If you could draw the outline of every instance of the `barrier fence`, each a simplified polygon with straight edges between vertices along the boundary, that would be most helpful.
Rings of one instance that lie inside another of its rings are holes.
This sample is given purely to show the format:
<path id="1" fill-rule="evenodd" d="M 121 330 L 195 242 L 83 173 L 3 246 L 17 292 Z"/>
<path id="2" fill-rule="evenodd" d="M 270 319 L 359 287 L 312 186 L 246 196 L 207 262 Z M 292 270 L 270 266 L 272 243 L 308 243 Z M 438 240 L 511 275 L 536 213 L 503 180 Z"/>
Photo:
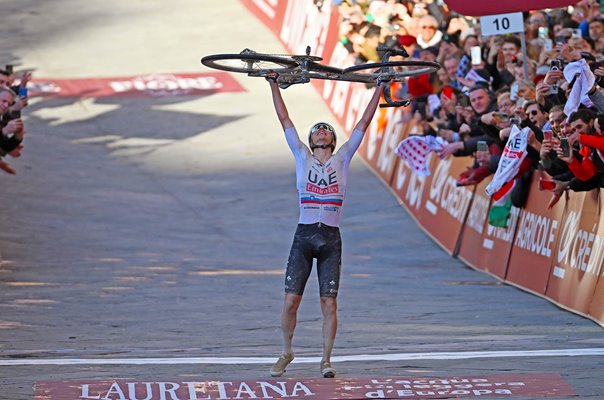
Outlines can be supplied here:
<path id="1" fill-rule="evenodd" d="M 483 192 L 489 179 L 475 187 L 455 187 L 456 177 L 473 162 L 469 157 L 441 160 L 432 155 L 429 161 L 431 174 L 427 176 L 414 175 L 406 164 L 394 154 L 394 149 L 403 138 L 420 131 L 413 121 L 404 122 L 404 110 L 397 108 L 380 108 L 358 152 L 378 177 L 389 187 L 419 226 L 450 255 L 458 257 L 473 268 L 495 276 L 503 281 L 545 298 L 563 308 L 589 318 L 604 327 L 604 228 L 600 189 L 587 192 L 571 192 L 550 210 L 546 208 L 552 193 L 538 191 L 538 179 L 542 172 L 534 172 L 525 208 L 513 208 L 509 228 L 497 228 L 489 225 L 487 216 L 492 200 Z M 326 64 L 342 67 L 353 65 L 353 58 L 338 41 L 338 14 L 336 6 L 326 4 L 320 11 L 312 0 L 241 0 L 243 4 L 275 34 L 292 54 L 304 54 L 307 45 L 312 47 L 311 55 L 321 56 Z M 343 82 L 313 80 L 313 84 L 345 131 L 350 133 L 373 92 L 362 84 Z M 254 49 L 261 53 L 271 49 Z"/>

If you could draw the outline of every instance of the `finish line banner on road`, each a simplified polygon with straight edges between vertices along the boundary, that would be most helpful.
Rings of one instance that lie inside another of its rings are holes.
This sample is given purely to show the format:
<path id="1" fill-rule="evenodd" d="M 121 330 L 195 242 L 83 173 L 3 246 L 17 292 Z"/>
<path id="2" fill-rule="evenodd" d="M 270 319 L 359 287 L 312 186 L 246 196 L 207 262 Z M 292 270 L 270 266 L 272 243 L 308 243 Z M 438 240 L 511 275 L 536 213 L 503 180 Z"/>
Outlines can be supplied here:
<path id="1" fill-rule="evenodd" d="M 331 379 L 280 379 L 235 381 L 207 380 L 171 381 L 152 379 L 143 382 L 122 380 L 108 381 L 74 381 L 36 382 L 35 399 L 99 399 L 114 400 L 155 399 L 190 400 L 261 399 L 307 399 L 311 398 L 326 399 L 411 399 L 454 398 L 480 398 L 520 396 L 537 396 L 541 397 L 572 396 L 576 394 L 559 374 L 538 374 L 454 377 L 449 378 L 421 377 L 398 377 L 373 379 L 369 378 Z"/>
<path id="2" fill-rule="evenodd" d="M 221 92 L 242 92 L 246 90 L 234 79 L 232 75 L 226 72 L 212 72 L 210 73 L 163 74 L 152 74 L 124 77 L 72 79 L 36 79 L 28 84 L 29 96 L 71 97 L 90 98 L 107 97 L 111 96 L 118 97 L 161 97 L 205 95 Z"/>

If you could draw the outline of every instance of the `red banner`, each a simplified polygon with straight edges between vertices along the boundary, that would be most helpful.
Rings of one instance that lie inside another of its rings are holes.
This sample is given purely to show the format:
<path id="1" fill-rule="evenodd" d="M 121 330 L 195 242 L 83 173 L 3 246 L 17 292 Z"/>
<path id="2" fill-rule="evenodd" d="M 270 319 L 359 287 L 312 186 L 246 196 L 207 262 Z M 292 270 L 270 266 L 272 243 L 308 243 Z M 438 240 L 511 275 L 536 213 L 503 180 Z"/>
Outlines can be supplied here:
<path id="1" fill-rule="evenodd" d="M 416 212 L 414 213 L 421 227 L 439 244 L 450 254 L 455 254 L 458 241 L 473 193 L 473 187 L 456 187 L 456 181 L 460 173 L 473 163 L 472 159 L 468 157 L 459 158 L 451 157 L 445 160 L 439 159 L 431 152 L 431 176 L 425 177 L 423 194 L 421 194 L 422 202 Z"/>
<path id="2" fill-rule="evenodd" d="M 532 0 L 528 2 L 525 0 L 509 0 L 498 2 L 486 2 L 482 0 L 446 0 L 447 5 L 453 10 L 460 14 L 470 16 L 478 16 L 535 10 L 539 10 L 549 8 L 557 8 L 575 4 L 579 1 L 577 0 Z"/>
<path id="3" fill-rule="evenodd" d="M 558 303 L 584 314 L 588 313 L 602 265 L 602 242 L 603 238 L 598 236 L 600 215 L 600 206 L 599 191 L 571 193 L 570 199 L 566 204 L 565 214 L 561 221 L 559 238 L 556 251 L 554 255 L 554 263 L 549 280 L 546 295 Z"/>
<path id="4" fill-rule="evenodd" d="M 554 208 L 550 210 L 546 207 L 550 200 L 552 193 L 548 191 L 540 191 L 538 187 L 539 174 L 534 174 L 525 208 L 521 211 L 507 271 L 506 280 L 538 294 L 545 294 L 560 226 L 559 222 L 564 214 L 564 210 L 566 201 L 563 197 Z"/>
<path id="5" fill-rule="evenodd" d="M 382 108 L 378 110 L 378 114 L 374 117 L 377 123 L 371 124 L 367 132 L 358 153 L 368 162 L 370 166 L 387 185 L 390 185 L 394 172 L 395 167 L 400 161 L 394 150 L 401 140 L 406 137 L 407 129 L 401 129 L 401 120 L 403 113 L 402 109 L 390 108 Z"/>
<path id="6" fill-rule="evenodd" d="M 459 258 L 469 265 L 475 268 L 504 279 L 506 274 L 512 243 L 518 220 L 520 209 L 512 207 L 507 228 L 491 226 L 488 222 L 488 214 L 492 206 L 490 197 L 486 195 L 485 190 L 492 177 L 488 177 L 477 186 L 466 224 L 463 231 L 459 254 Z"/>
<path id="7" fill-rule="evenodd" d="M 388 399 L 401 399 L 478 398 L 523 396 L 554 397 L 575 395 L 574 391 L 559 374 L 524 374 L 520 375 L 471 376 L 439 378 L 435 377 L 401 377 L 326 379 L 296 379 L 288 378 L 239 381 L 207 380 L 171 381 L 154 378 L 142 382 L 122 380 L 94 381 L 49 381 L 35 383 L 35 399 L 145 399 L 149 400 L 170 399 L 178 400 L 261 399 L 369 399 L 373 398 Z"/>
<path id="8" fill-rule="evenodd" d="M 46 79 L 38 78 L 29 83 L 28 87 L 30 96 L 46 96 L 92 98 L 115 96 L 123 97 L 128 96 L 139 96 L 152 97 L 175 96 L 206 95 L 218 92 L 242 92 L 246 90 L 228 72 L 209 72 L 211 73 L 165 74 L 154 74 L 125 77 L 74 79 Z"/>
<path id="9" fill-rule="evenodd" d="M 592 271 L 599 277 L 589 309 L 589 315 L 599 321 L 604 321 L 604 213 L 600 213 L 598 227 L 590 253 L 589 266 L 595 269 Z M 600 189 L 600 200 L 601 202 L 604 195 L 604 189 Z"/>

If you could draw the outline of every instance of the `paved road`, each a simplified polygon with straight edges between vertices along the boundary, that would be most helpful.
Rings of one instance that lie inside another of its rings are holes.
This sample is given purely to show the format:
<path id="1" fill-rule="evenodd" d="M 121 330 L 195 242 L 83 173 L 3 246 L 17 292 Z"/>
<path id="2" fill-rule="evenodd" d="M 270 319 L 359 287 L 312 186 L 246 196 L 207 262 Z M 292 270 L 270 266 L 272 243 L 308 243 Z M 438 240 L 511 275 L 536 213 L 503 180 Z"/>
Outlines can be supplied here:
<path id="1" fill-rule="evenodd" d="M 159 379 L 251 379 L 267 377 L 268 362 L 217 364 L 220 357 L 275 357 L 280 351 L 279 315 L 282 296 L 282 270 L 295 227 L 297 209 L 292 160 L 274 115 L 265 81 L 236 76 L 247 92 L 217 94 L 204 97 L 71 99 L 35 100 L 27 112 L 28 134 L 24 156 L 14 162 L 18 176 L 1 175 L 0 248 L 0 399 L 32 399 L 34 382 L 50 380 Z M 467 268 L 444 253 L 419 230 L 391 194 L 357 158 L 353 163 L 342 232 L 345 244 L 339 333 L 334 355 L 384 354 L 604 348 L 603 330 L 596 324 Z M 279 42 L 236 1 L 200 2 L 195 0 L 82 2 L 77 0 L 25 1 L 0 3 L 0 13 L 14 17 L 3 20 L 0 50 L 3 61 L 18 61 L 21 68 L 35 68 L 35 76 L 59 78 L 104 77 L 166 72 L 200 72 L 200 55 L 252 48 L 281 52 Z M 497 375 L 558 372 L 584 399 L 604 397 L 603 356 L 526 356 L 436 360 L 424 354 L 425 359 L 353 360 L 336 364 L 340 377 Z M 298 357 L 320 356 L 320 319 L 316 283 L 311 279 L 301 310 L 295 345 Z M 284 93 L 292 118 L 302 130 L 328 111 L 311 87 L 293 87 Z M 176 360 L 171 365 L 52 365 L 57 358 L 96 359 L 165 357 Z M 289 377 L 316 378 L 319 372 L 315 363 L 294 363 L 288 372 Z M 216 363 L 191 365 L 177 362 L 184 357 L 216 357 Z M 25 364 L 34 360 L 45 365 L 1 365 L 10 360 Z"/>

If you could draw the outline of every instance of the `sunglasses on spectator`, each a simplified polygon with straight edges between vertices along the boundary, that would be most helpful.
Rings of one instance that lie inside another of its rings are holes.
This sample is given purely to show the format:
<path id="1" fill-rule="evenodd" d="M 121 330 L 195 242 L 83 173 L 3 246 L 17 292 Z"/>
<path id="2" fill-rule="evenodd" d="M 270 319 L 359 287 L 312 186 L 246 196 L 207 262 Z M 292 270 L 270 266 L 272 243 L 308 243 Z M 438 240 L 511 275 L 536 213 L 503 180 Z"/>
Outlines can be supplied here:
<path id="1" fill-rule="evenodd" d="M 435 26 L 422 26 L 419 28 L 424 29 L 432 29 L 436 30 L 438 28 Z"/>
<path id="2" fill-rule="evenodd" d="M 314 126 L 313 126 L 311 130 L 311 134 L 313 134 L 322 128 L 328 131 L 333 134 L 334 132 L 331 126 L 330 126 L 326 124 L 318 124 Z"/>
<path id="3" fill-rule="evenodd" d="M 536 116 L 538 114 L 538 110 L 533 110 L 528 113 L 528 114 L 532 116 Z"/>

